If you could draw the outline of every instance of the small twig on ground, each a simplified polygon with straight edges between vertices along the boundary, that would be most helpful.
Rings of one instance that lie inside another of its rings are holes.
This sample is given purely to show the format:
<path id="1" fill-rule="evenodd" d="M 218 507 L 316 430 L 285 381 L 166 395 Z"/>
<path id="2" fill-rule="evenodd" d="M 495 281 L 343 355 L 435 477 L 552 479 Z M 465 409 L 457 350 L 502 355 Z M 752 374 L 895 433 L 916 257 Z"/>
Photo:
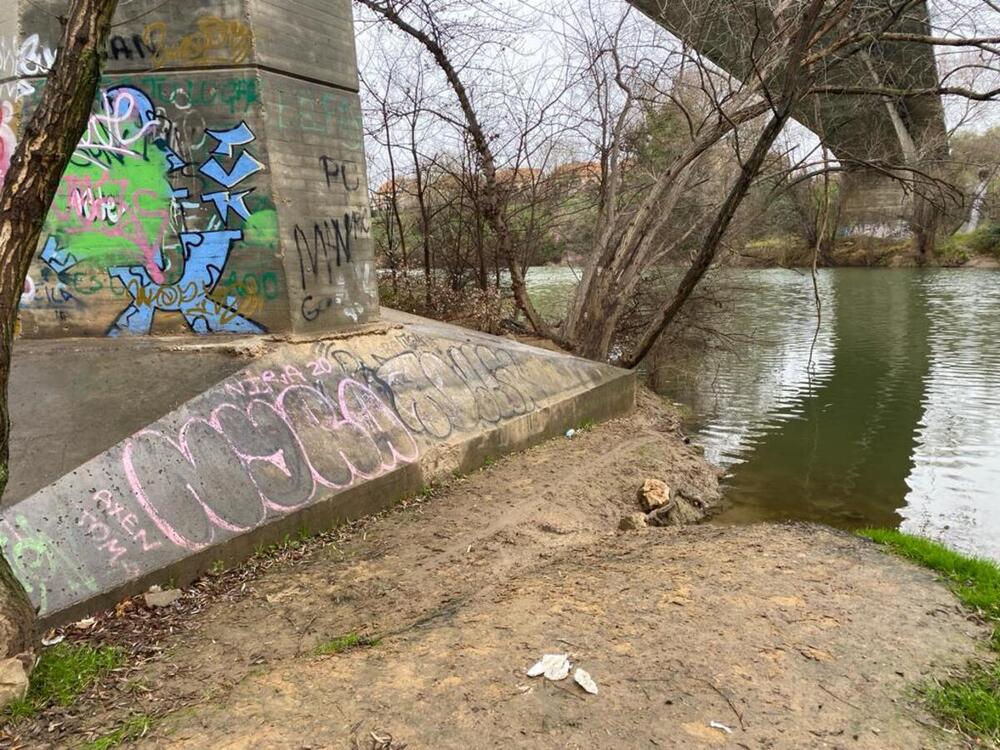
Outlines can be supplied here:
<path id="1" fill-rule="evenodd" d="M 742 714 L 738 710 L 732 700 L 719 688 L 715 684 L 708 680 L 703 678 L 699 678 L 715 691 L 718 695 L 724 699 L 738 719 L 740 726 L 743 731 L 746 731 L 746 725 Z"/>
<path id="2" fill-rule="evenodd" d="M 462 597 L 452 602 L 447 606 L 430 613 L 403 627 L 386 631 L 380 634 L 379 638 L 383 640 L 390 637 L 395 637 L 414 630 L 428 627 L 432 623 L 437 620 L 450 618 L 455 616 L 458 612 L 468 601 L 468 597 Z"/>
<path id="3" fill-rule="evenodd" d="M 821 683 L 817 683 L 820 688 L 825 692 L 846 705 L 855 709 L 863 712 L 863 709 L 841 697 L 836 694 L 826 687 Z"/>
<path id="4" fill-rule="evenodd" d="M 914 719 L 917 723 L 927 727 L 947 733 L 957 735 L 962 733 L 955 730 L 947 728 L 936 723 L 922 719 L 918 717 L 914 717 Z"/>
<path id="5" fill-rule="evenodd" d="M 406 750 L 407 744 L 398 744 L 394 742 L 392 735 L 388 734 L 384 736 L 379 736 L 374 732 L 370 732 L 370 736 L 372 741 L 371 750 Z"/>
<path id="6" fill-rule="evenodd" d="M 318 619 L 319 615 L 317 614 L 312 617 L 304 626 L 300 632 L 298 632 L 298 639 L 296 649 L 296 655 L 301 655 L 302 651 L 302 641 L 312 625 Z"/>

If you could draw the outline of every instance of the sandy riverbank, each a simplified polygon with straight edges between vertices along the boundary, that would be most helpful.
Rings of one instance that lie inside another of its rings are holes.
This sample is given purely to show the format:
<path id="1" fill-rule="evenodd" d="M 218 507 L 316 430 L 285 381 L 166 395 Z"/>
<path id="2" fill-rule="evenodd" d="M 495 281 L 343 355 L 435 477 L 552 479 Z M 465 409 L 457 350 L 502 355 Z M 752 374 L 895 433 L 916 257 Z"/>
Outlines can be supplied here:
<path id="1" fill-rule="evenodd" d="M 139 716 L 149 728 L 137 745 L 154 748 L 555 748 L 921 748 L 962 747 L 958 736 L 938 730 L 914 700 L 914 685 L 959 666 L 984 646 L 986 630 L 970 621 L 951 594 L 927 573 L 840 532 L 807 526 L 696 527 L 617 532 L 620 516 L 635 509 L 635 491 L 645 477 L 658 477 L 711 505 L 718 500 L 716 472 L 679 436 L 676 419 L 657 397 L 643 392 L 636 414 L 512 456 L 388 514 L 289 549 L 206 581 L 166 610 L 122 607 L 76 639 L 124 644 L 135 654 L 130 663 L 74 705 L 8 728 L 4 742 L 21 747 L 81 747 Z M 573 684 L 528 679 L 524 672 L 542 653 L 567 652 L 598 681 L 600 695 L 588 696 Z M 381 638 L 377 645 L 321 657 L 316 651 L 345 633 Z"/>

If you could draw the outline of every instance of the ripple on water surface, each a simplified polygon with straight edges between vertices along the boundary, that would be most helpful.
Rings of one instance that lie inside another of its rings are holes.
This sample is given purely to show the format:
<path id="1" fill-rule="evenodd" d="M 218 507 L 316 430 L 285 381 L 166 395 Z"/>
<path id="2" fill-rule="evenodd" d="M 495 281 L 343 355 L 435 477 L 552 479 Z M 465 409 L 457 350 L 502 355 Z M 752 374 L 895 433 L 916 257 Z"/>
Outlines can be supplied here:
<path id="1" fill-rule="evenodd" d="M 923 414 L 918 427 L 913 470 L 909 476 L 905 507 L 901 511 L 904 530 L 940 538 L 955 547 L 1000 559 L 1000 273 L 967 271 L 933 274 L 927 278 L 926 296 L 930 328 L 930 366 L 923 388 Z"/>

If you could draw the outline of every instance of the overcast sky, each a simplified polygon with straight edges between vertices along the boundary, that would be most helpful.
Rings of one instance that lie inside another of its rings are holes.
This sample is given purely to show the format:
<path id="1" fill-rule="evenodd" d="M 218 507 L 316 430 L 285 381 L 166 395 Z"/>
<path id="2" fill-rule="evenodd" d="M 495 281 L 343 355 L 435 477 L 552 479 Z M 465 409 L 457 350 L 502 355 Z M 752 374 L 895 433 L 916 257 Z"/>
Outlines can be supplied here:
<path id="1" fill-rule="evenodd" d="M 614 24 L 623 12 L 630 12 L 630 37 L 646 56 L 667 56 L 680 45 L 671 35 L 622 0 L 481 0 L 460 5 L 468 8 L 469 22 L 482 23 L 485 16 L 498 31 L 494 38 L 456 55 L 472 61 L 461 73 L 477 97 L 477 105 L 495 113 L 528 93 L 534 98 L 544 100 L 546 86 L 554 90 L 562 85 L 573 54 L 566 42 L 567 31 L 589 14 L 584 10 L 590 8 L 608 24 Z M 421 71 L 420 84 L 433 93 L 441 108 L 454 106 L 454 98 L 431 61 L 418 55 L 416 45 L 383 26 L 371 24 L 359 13 L 358 29 L 358 56 L 362 74 L 372 85 L 384 90 L 386 69 L 396 68 L 396 80 L 412 79 L 417 68 Z M 931 0 L 933 20 L 938 35 L 951 35 L 956 29 L 965 35 L 1000 36 L 1000 15 L 981 0 Z M 1000 104 L 982 102 L 971 108 L 964 100 L 945 101 L 948 124 L 981 132 L 1000 123 Z M 428 153 L 453 150 L 457 147 L 455 130 L 424 120 L 421 133 L 422 150 Z M 788 131 L 787 142 L 801 153 L 816 148 L 816 137 L 800 125 L 794 124 Z M 369 139 L 368 147 L 375 172 L 383 171 L 385 159 L 379 144 Z M 939 67 L 947 69 L 954 64 L 956 48 L 939 48 Z M 566 147 L 568 151 L 579 150 L 577 154 L 567 153 L 566 158 L 582 157 L 582 140 Z M 460 29 L 454 42 L 460 49 L 462 38 Z M 463 22 L 461 12 L 451 17 Z M 459 120 L 457 110 L 448 113 Z"/>

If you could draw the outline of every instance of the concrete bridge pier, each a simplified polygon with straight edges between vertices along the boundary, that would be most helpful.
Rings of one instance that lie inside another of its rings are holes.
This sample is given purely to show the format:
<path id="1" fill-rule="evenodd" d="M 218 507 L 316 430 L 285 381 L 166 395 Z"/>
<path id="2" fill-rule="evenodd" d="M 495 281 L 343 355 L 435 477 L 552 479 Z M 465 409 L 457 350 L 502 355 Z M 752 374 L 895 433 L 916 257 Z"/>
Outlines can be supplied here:
<path id="1" fill-rule="evenodd" d="M 236 334 L 315 335 L 379 318 L 350 0 L 324 2 L 245 0 L 122 0 L 107 51 L 106 71 L 89 125 L 58 191 L 21 301 L 21 330 L 26 337 Z M 38 99 L 61 31 L 55 16 L 64 10 L 65 0 L 7 0 L 0 9 L 0 176 L 4 172 L 27 114 Z"/>
<path id="2" fill-rule="evenodd" d="M 20 303 L 21 337 L 14 348 L 12 483 L 0 511 L 0 547 L 46 623 L 65 622 L 153 585 L 182 585 L 220 563 L 235 563 L 292 533 L 317 530 L 379 510 L 435 481 L 592 421 L 619 415 L 634 405 L 635 374 L 503 339 L 404 316 L 380 315 L 370 223 L 350 0 L 121 0 L 107 54 L 109 63 L 89 123 L 55 199 Z M 65 0 L 4 0 L 0 13 L 0 177 L 6 169 L 20 129 L 46 81 Z"/>
<path id="3" fill-rule="evenodd" d="M 821 95 L 806 98 L 795 113 L 796 119 L 817 134 L 834 156 L 844 164 L 857 166 L 844 177 L 841 236 L 904 239 L 912 237 L 918 250 L 932 246 L 941 197 L 914 182 L 906 187 L 890 178 L 886 170 L 896 169 L 900 180 L 912 180 L 904 166 L 932 173 L 948 155 L 947 138 L 942 102 L 939 95 L 922 95 L 890 101 L 871 96 Z M 766 4 L 722 3 L 712 0 L 694 0 L 684 3 L 659 0 L 629 0 L 637 8 L 720 67 L 743 80 L 755 74 L 750 65 L 758 39 L 756 28 L 766 37 L 775 27 Z M 864 55 L 853 55 L 826 70 L 825 84 L 848 86 L 885 86 L 923 91 L 937 89 L 939 81 L 933 47 L 921 43 L 897 40 L 874 42 Z M 868 3 L 857 6 L 858 17 L 851 21 L 879 32 L 891 20 L 891 31 L 920 35 L 932 35 L 930 11 L 926 2 L 916 2 L 899 18 L 889 19 L 889 10 Z"/>
<path id="4" fill-rule="evenodd" d="M 879 240 L 907 240 L 911 235 L 912 201 L 898 180 L 873 170 L 861 169 L 845 173 L 841 185 L 842 195 L 838 236 L 860 238 L 871 238 Z"/>

